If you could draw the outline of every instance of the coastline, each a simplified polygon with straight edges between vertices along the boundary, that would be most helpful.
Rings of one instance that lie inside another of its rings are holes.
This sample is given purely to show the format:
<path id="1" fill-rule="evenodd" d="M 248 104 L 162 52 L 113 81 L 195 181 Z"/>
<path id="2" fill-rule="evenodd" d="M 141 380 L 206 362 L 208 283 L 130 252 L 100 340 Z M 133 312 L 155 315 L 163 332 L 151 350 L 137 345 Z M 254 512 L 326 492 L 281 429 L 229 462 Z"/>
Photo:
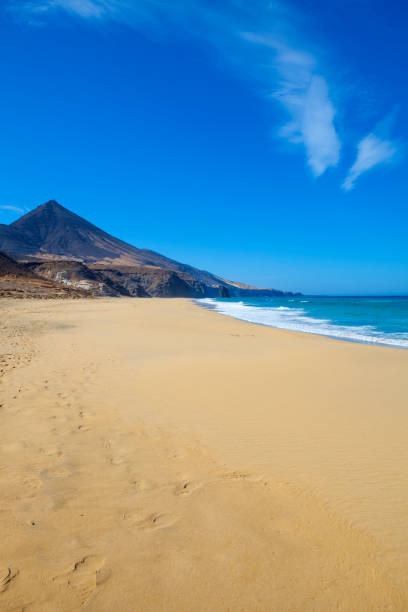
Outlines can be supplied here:
<path id="1" fill-rule="evenodd" d="M 405 576 L 408 565 L 408 494 L 405 489 L 408 446 L 406 406 L 408 354 L 388 347 L 333 341 L 327 337 L 253 324 L 209 312 L 188 300 L 102 300 L 2 303 L 2 345 L 7 356 L 0 388 L 3 423 L 0 466 L 2 470 L 0 529 L 4 543 L 0 563 L 4 573 L 0 610 L 111 610 L 120 600 L 123 611 L 238 610 L 405 610 L 408 606 Z"/>
<path id="2" fill-rule="evenodd" d="M 407 296 L 366 297 L 340 296 L 301 296 L 307 298 L 294 304 L 295 299 L 289 299 L 290 305 L 262 304 L 255 306 L 251 303 L 246 305 L 244 297 L 238 301 L 230 300 L 225 301 L 215 298 L 195 298 L 191 300 L 198 305 L 226 316 L 249 323 L 262 326 L 316 335 L 346 342 L 408 350 L 408 334 L 404 332 L 385 333 L 366 321 L 361 321 L 352 325 L 331 321 L 332 313 L 328 312 L 317 316 L 313 313 L 304 312 L 302 305 L 316 299 L 335 300 L 368 299 L 385 300 L 407 300 Z M 285 315 L 281 316 L 284 310 Z"/>

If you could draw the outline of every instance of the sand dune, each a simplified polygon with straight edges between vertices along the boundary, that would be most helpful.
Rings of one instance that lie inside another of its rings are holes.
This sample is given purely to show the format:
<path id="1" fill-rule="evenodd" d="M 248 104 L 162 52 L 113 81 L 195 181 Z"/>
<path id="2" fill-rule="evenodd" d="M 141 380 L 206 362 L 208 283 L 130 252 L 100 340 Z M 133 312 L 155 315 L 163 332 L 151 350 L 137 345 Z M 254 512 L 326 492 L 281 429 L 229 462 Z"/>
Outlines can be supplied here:
<path id="1" fill-rule="evenodd" d="M 0 303 L 0 405 L 1 424 L 0 443 L 0 610 L 33 612 L 112 611 L 174 612 L 249 611 L 408 610 L 408 593 L 405 584 L 408 548 L 407 431 L 408 353 L 401 350 L 356 345 L 250 325 L 209 312 L 183 300 L 120 300 L 17 302 L 5 300 Z"/>

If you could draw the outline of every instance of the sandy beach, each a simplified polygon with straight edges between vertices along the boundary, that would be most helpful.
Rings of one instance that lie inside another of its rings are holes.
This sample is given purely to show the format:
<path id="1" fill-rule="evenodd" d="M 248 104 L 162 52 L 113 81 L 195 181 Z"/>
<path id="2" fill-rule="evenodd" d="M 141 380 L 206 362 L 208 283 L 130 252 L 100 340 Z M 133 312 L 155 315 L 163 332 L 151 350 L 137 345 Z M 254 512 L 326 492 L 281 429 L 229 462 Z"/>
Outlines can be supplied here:
<path id="1" fill-rule="evenodd" d="M 0 610 L 10 612 L 71 612 L 83 609 L 98 612 L 134 612 L 341 611 L 408 610 L 408 528 L 408 351 L 348 343 L 315 336 L 252 325 L 211 312 L 185 299 L 121 299 L 18 301 L 0 301 Z"/>

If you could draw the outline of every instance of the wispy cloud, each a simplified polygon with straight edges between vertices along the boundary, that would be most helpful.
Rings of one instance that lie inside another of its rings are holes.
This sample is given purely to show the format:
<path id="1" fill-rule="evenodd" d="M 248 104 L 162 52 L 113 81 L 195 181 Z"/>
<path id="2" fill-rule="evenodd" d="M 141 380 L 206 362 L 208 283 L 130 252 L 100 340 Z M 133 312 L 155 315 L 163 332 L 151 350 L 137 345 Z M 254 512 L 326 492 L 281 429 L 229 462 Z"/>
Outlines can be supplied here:
<path id="1" fill-rule="evenodd" d="M 188 11 L 190 4 L 189 0 L 175 0 L 171 4 L 164 0 L 25 0 L 21 1 L 9 0 L 8 7 L 17 16 L 30 16 L 42 17 L 60 11 L 64 11 L 82 18 L 97 20 L 109 19 L 124 22 L 130 25 L 137 25 L 138 20 L 151 20 L 152 16 L 172 12 L 178 12 L 182 9 Z"/>
<path id="2" fill-rule="evenodd" d="M 270 65 L 278 72 L 278 79 L 272 90 L 271 97 L 281 103 L 291 118 L 279 131 L 280 136 L 292 143 L 304 145 L 308 163 L 314 175 L 319 176 L 324 173 L 327 168 L 337 165 L 340 157 L 341 144 L 334 123 L 336 112 L 334 105 L 330 98 L 328 85 L 326 80 L 317 70 L 318 63 L 316 58 L 303 50 L 291 47 L 278 41 L 272 37 L 261 36 L 253 33 L 247 33 L 243 35 L 246 40 L 263 46 L 272 50 L 274 54 L 270 59 Z"/>
<path id="3" fill-rule="evenodd" d="M 61 9 L 76 14 L 81 17 L 88 18 L 99 18 L 107 15 L 114 8 L 115 2 L 100 0 L 48 0 L 38 1 L 26 0 L 28 1 L 19 3 L 13 2 L 10 3 L 10 8 L 17 14 L 31 14 L 37 16 L 43 15 L 49 12 Z"/>
<path id="4" fill-rule="evenodd" d="M 386 141 L 382 140 L 372 133 L 370 133 L 358 143 L 358 152 L 356 160 L 350 169 L 348 174 L 342 186 L 347 192 L 355 187 L 355 182 L 360 175 L 372 169 L 376 166 L 383 164 L 392 160 L 397 152 L 397 148 L 392 141 Z"/>
<path id="5" fill-rule="evenodd" d="M 11 205 L 0 205 L 0 210 L 3 210 L 15 212 L 21 214 L 23 214 L 27 212 L 27 209 Z"/>
<path id="6" fill-rule="evenodd" d="M 395 116 L 395 109 L 390 115 L 377 125 L 375 129 L 360 141 L 357 146 L 357 156 L 355 161 L 351 167 L 342 186 L 344 190 L 349 191 L 354 188 L 356 180 L 364 173 L 380 165 L 391 162 L 397 154 L 399 149 L 397 141 L 389 139 L 389 135 Z"/>

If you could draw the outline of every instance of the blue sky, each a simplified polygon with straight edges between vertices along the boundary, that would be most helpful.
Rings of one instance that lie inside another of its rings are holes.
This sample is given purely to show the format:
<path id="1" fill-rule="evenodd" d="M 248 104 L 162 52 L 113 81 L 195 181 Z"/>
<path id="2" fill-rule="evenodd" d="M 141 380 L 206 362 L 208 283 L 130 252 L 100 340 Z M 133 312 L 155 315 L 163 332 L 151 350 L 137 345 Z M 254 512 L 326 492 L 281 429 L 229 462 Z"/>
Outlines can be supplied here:
<path id="1" fill-rule="evenodd" d="M 38 0 L 34 2 L 9 0 L 1 2 L 0 22 L 3 65 L 0 103 L 1 163 L 0 222 L 8 223 L 35 206 L 52 198 L 111 233 L 139 247 L 149 248 L 228 278 L 262 286 L 314 293 L 353 294 L 408 294 L 407 197 L 408 98 L 406 32 L 408 5 L 400 1 L 358 0 L 247 1 L 239 0 Z"/>

